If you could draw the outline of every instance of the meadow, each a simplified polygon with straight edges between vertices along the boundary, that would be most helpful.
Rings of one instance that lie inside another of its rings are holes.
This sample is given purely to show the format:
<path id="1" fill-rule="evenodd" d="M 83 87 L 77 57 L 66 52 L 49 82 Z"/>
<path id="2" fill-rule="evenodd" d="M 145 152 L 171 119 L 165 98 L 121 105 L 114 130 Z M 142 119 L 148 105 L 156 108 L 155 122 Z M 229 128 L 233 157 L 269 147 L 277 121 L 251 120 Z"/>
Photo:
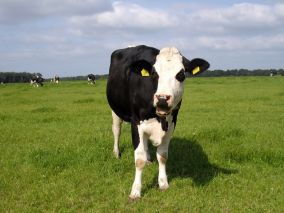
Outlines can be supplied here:
<path id="1" fill-rule="evenodd" d="M 145 167 L 143 175 L 142 199 L 131 203 L 128 198 L 134 178 L 134 158 L 129 124 L 124 123 L 121 138 L 122 157 L 118 161 L 112 153 L 113 139 L 111 128 L 111 112 L 105 96 L 106 80 L 99 80 L 95 86 L 88 85 L 85 81 L 68 81 L 55 85 L 48 82 L 41 88 L 35 88 L 27 84 L 14 84 L 0 85 L 0 212 L 211 212 L 284 212 L 284 77 L 221 77 L 217 78 L 194 78 L 186 79 L 184 96 L 175 131 L 170 145 L 167 171 L 170 187 L 167 191 L 161 193 L 157 184 L 158 166 L 155 156 L 155 147 L 151 147 L 153 163 Z"/>

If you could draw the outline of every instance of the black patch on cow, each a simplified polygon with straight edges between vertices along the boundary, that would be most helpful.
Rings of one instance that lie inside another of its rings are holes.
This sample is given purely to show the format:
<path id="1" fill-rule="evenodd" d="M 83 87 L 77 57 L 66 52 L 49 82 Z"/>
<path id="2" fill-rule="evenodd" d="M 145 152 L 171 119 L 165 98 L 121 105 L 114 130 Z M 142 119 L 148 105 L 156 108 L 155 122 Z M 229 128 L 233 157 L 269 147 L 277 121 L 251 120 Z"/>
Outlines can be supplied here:
<path id="1" fill-rule="evenodd" d="M 156 56 L 159 54 L 159 50 L 154 48 L 142 45 L 136 47 L 121 49 L 114 51 L 111 56 L 111 61 L 107 86 L 107 97 L 109 104 L 112 109 L 119 117 L 125 121 L 130 122 L 133 116 L 135 116 L 135 120 L 143 120 L 156 117 L 155 110 L 153 106 L 153 96 L 156 91 L 158 81 L 156 77 L 151 75 L 148 79 L 136 73 L 140 72 L 139 68 L 143 67 L 149 71 L 153 71 L 153 66 L 156 60 Z"/>
<path id="2" fill-rule="evenodd" d="M 148 62 L 145 60 L 138 60 L 140 61 L 136 61 L 132 64 L 131 64 L 130 68 L 130 72 L 133 72 L 141 76 L 141 72 L 143 69 L 147 71 L 147 73 L 148 71 L 150 76 L 152 73 L 152 65 Z"/>
<path id="3" fill-rule="evenodd" d="M 172 111 L 173 120 L 172 121 L 174 124 L 174 128 L 176 125 L 177 121 L 177 117 L 181 104 L 182 100 L 177 104 L 176 108 Z"/>
<path id="4" fill-rule="evenodd" d="M 137 125 L 135 121 L 131 121 L 131 128 L 132 138 L 132 142 L 134 150 L 138 147 L 139 143 L 139 136 L 138 129 Z"/>
<path id="5" fill-rule="evenodd" d="M 159 77 L 159 76 L 154 67 L 153 66 L 152 71 L 151 78 L 156 81 L 158 81 Z"/>
<path id="6" fill-rule="evenodd" d="M 133 148 L 136 149 L 139 144 L 139 138 L 137 126 L 140 121 L 158 117 L 153 106 L 153 97 L 157 89 L 158 81 L 158 77 L 154 73 L 153 66 L 156 60 L 156 56 L 159 54 L 159 50 L 154 48 L 142 45 L 135 47 L 122 49 L 114 51 L 111 56 L 111 61 L 107 86 L 107 99 L 110 106 L 117 116 L 124 120 L 124 121 L 131 122 Z M 148 77 L 143 77 L 140 72 L 143 68 L 149 72 L 150 76 Z"/>
<path id="7" fill-rule="evenodd" d="M 166 132 L 167 130 L 168 132 L 168 121 L 167 123 L 166 118 L 159 117 L 155 118 L 157 119 L 159 123 L 161 123 L 162 130 Z"/>
<path id="8" fill-rule="evenodd" d="M 184 81 L 186 76 L 185 77 L 185 73 L 183 69 L 181 71 L 176 74 L 176 78 L 179 82 L 183 82 Z"/>
<path id="9" fill-rule="evenodd" d="M 210 65 L 206 60 L 198 58 L 192 59 L 191 61 L 186 58 L 183 55 L 183 64 L 185 68 L 185 72 L 187 72 L 191 74 L 192 75 L 200 74 L 201 73 L 207 70 L 208 69 Z M 199 71 L 196 74 L 192 73 L 195 68 L 196 68 L 199 67 Z"/>
<path id="10" fill-rule="evenodd" d="M 166 132 L 167 130 L 168 132 L 168 123 L 165 118 L 161 118 L 161 122 L 162 130 Z"/>

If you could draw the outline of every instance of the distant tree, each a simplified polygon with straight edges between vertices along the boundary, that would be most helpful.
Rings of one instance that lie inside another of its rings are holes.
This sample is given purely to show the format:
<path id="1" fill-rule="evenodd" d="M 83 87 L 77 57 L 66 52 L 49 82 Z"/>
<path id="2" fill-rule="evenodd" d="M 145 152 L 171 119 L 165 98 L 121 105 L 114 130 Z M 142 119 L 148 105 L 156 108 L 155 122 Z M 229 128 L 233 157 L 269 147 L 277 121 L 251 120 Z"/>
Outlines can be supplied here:
<path id="1" fill-rule="evenodd" d="M 215 70 L 209 70 L 197 76 L 198 77 L 212 77 L 231 76 L 269 76 L 271 72 L 276 73 L 278 74 L 276 75 L 280 75 L 284 76 L 284 70 L 282 69 L 256 69 L 252 70 L 244 69 L 238 69 L 224 70 L 219 69 Z M 191 77 L 190 75 L 189 77 Z"/>

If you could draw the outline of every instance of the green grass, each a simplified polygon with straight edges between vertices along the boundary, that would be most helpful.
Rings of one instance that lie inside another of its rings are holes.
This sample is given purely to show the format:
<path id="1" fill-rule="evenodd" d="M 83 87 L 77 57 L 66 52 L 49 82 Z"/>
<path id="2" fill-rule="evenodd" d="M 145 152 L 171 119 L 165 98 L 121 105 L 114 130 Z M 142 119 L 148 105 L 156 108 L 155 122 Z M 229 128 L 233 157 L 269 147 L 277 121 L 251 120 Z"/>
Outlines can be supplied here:
<path id="1" fill-rule="evenodd" d="M 167 171 L 170 187 L 167 191 L 161 192 L 157 185 L 158 166 L 156 160 L 150 165 L 146 166 L 143 175 L 142 199 L 136 202 L 129 202 L 128 197 L 134 177 L 134 159 L 129 125 L 124 123 L 121 140 L 122 159 L 116 160 L 112 153 L 113 141 L 111 129 L 111 114 L 105 96 L 106 81 L 100 80 L 94 87 L 84 82 L 62 82 L 58 85 L 46 83 L 43 88 L 34 88 L 27 84 L 16 84 L 0 85 L 0 212 L 151 212 L 284 212 L 284 143 L 284 78 L 280 77 L 233 77 L 231 78 L 195 78 L 186 80 L 185 93 L 176 128 L 170 147 Z M 155 148 L 151 147 L 152 156 L 155 157 Z"/>

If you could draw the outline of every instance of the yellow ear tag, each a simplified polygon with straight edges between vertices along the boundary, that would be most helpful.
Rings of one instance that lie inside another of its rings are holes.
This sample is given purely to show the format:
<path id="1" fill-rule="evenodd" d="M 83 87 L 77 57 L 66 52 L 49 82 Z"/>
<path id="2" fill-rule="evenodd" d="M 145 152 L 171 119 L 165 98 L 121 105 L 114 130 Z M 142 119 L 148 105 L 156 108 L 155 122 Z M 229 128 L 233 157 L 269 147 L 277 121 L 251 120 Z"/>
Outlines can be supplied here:
<path id="1" fill-rule="evenodd" d="M 193 68 L 192 74 L 194 75 L 200 71 L 200 67 L 199 66 L 197 67 L 194 69 Z"/>
<path id="2" fill-rule="evenodd" d="M 141 75 L 145 77 L 148 76 L 149 76 L 149 72 L 143 68 L 141 71 Z"/>

